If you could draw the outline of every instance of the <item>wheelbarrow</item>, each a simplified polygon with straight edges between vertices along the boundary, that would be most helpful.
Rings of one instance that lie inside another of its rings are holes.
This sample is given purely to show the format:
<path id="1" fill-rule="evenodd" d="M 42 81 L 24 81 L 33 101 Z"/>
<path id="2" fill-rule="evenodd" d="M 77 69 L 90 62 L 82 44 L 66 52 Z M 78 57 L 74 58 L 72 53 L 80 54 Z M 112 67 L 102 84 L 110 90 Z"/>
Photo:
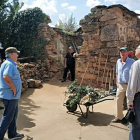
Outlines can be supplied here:
<path id="1" fill-rule="evenodd" d="M 105 97 L 111 96 L 116 94 L 116 90 L 113 90 L 110 92 L 111 93 L 98 98 L 94 101 L 93 102 L 89 101 L 88 101 L 83 104 L 81 104 L 81 102 L 74 103 L 72 106 L 70 105 L 71 97 L 69 97 L 67 101 L 65 101 L 67 102 L 62 105 L 65 106 L 69 112 L 73 112 L 72 113 L 76 111 L 78 106 L 79 106 L 81 112 L 83 117 L 86 118 L 88 117 L 88 113 L 90 112 L 89 109 L 90 105 L 92 108 L 92 113 L 93 111 L 93 105 L 100 103 L 104 101 L 110 100 L 114 100 L 114 98 L 107 98 Z M 84 105 L 86 107 L 86 111 L 85 116 L 81 107 L 81 105 Z M 74 96 L 76 96 L 75 94 Z"/>

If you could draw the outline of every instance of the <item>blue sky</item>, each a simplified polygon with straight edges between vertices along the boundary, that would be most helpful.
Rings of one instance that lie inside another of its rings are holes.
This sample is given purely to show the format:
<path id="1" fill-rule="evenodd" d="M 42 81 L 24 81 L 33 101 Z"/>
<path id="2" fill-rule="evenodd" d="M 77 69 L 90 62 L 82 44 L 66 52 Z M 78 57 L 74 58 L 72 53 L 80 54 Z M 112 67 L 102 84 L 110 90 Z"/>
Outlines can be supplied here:
<path id="1" fill-rule="evenodd" d="M 136 12 L 140 14 L 140 0 L 19 0 L 20 2 L 24 2 L 24 6 L 23 6 L 22 10 L 24 10 L 27 8 L 31 8 L 38 7 L 42 9 L 44 13 L 45 13 L 50 16 L 50 17 L 52 21 L 51 26 L 56 25 L 59 19 L 63 20 L 67 17 L 71 17 L 70 16 L 73 12 L 73 16 L 77 19 L 76 20 L 78 24 L 79 22 L 83 17 L 89 13 L 91 8 L 96 6 L 99 5 L 107 5 L 107 6 L 115 4 L 121 4 L 128 8 L 129 9 Z"/>

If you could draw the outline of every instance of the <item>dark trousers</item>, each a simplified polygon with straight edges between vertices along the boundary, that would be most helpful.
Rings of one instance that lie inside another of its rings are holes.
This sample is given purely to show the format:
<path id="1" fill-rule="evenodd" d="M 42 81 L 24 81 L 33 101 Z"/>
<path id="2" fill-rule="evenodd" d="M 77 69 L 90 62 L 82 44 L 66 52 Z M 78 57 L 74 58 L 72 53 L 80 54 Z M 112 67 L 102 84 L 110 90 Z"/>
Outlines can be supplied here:
<path id="1" fill-rule="evenodd" d="M 66 81 L 68 71 L 70 70 L 71 76 L 71 81 L 74 81 L 75 79 L 75 67 L 68 67 L 64 68 L 63 80 L 64 78 Z"/>
<path id="2" fill-rule="evenodd" d="M 0 124 L 0 140 L 3 140 L 4 138 L 4 136 L 7 130 L 8 130 L 8 137 L 11 138 L 9 137 L 14 137 L 17 133 L 16 122 L 18 111 L 18 100 L 16 99 L 10 100 L 2 99 L 2 101 L 4 105 L 4 111 Z"/>
<path id="3" fill-rule="evenodd" d="M 135 119 L 135 120 L 132 124 L 132 132 L 133 140 L 140 140 L 140 92 L 139 92 L 135 94 L 133 105 L 134 105 Z"/>

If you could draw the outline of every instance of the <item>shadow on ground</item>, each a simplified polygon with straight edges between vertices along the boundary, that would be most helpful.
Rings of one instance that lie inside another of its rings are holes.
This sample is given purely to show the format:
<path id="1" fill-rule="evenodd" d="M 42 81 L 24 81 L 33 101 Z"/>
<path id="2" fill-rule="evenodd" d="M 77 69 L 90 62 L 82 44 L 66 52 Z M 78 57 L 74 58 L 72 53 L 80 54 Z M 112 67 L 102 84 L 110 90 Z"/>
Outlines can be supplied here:
<path id="1" fill-rule="evenodd" d="M 33 140 L 33 138 L 28 136 L 26 136 L 26 140 Z M 4 140 L 8 140 L 10 139 L 4 138 Z M 20 140 L 20 139 L 19 138 L 19 140 Z"/>
<path id="2" fill-rule="evenodd" d="M 29 89 L 25 92 L 24 93 L 23 95 L 22 93 L 22 97 L 19 102 L 19 112 L 17 122 L 17 126 L 18 130 L 23 130 L 24 128 L 24 131 L 29 131 L 28 128 L 31 128 L 36 126 L 34 122 L 35 120 L 30 117 L 30 115 L 33 115 L 35 110 L 38 108 L 40 108 L 39 106 L 35 105 L 34 101 L 29 98 L 34 92 L 34 90 L 35 89 L 31 88 Z M 30 137 L 28 140 L 32 140 Z"/>
<path id="3" fill-rule="evenodd" d="M 74 115 L 78 117 L 78 119 L 77 119 L 80 125 L 83 126 L 93 125 L 96 126 L 106 126 L 110 125 L 111 121 L 112 120 L 114 119 L 114 115 L 105 114 L 100 112 L 98 112 L 88 113 L 88 117 L 86 118 L 83 117 L 81 112 L 77 111 L 73 113 L 67 112 L 68 113 L 72 115 Z M 84 114 L 85 116 L 85 113 Z"/>
<path id="4" fill-rule="evenodd" d="M 61 80 L 57 79 L 52 79 L 48 82 L 46 82 L 47 84 L 56 86 L 61 87 L 66 87 L 72 83 L 72 81 L 68 80 L 65 82 L 61 82 Z"/>

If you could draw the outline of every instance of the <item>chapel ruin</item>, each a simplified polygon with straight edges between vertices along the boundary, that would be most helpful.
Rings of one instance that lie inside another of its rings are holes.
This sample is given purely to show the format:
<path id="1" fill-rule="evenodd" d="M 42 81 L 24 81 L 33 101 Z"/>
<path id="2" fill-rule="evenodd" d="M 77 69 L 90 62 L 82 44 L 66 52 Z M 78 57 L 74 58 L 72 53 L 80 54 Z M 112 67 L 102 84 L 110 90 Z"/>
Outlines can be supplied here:
<path id="1" fill-rule="evenodd" d="M 138 14 L 129 10 L 123 6 L 121 5 L 114 5 L 109 7 L 105 6 L 97 6 L 91 9 L 91 13 L 90 13 L 84 17 L 85 18 L 80 21 L 81 28 L 83 32 L 82 37 L 83 35 L 83 41 L 84 39 L 82 46 L 79 46 L 80 51 L 83 55 L 82 57 L 77 59 L 76 71 L 77 75 L 78 82 L 80 83 L 83 77 L 83 81 L 82 84 L 86 84 L 87 85 L 89 84 L 95 87 L 102 87 L 109 88 L 110 86 L 114 86 L 116 80 L 115 79 L 115 70 L 116 62 L 119 57 L 119 48 L 126 46 L 132 51 L 134 52 L 135 48 L 140 44 L 140 19 L 138 18 Z"/>
<path id="2" fill-rule="evenodd" d="M 38 36 L 51 43 L 45 46 L 42 52 L 43 60 L 39 60 L 36 62 L 26 63 L 22 64 L 18 64 L 22 79 L 23 88 L 22 91 L 24 91 L 28 88 L 27 79 L 34 78 L 32 79 L 38 80 L 47 81 L 57 75 L 58 79 L 62 77 L 64 60 L 66 54 L 69 46 L 73 46 L 75 43 L 75 47 L 80 49 L 79 50 L 82 55 L 76 58 L 76 78 L 79 84 L 92 85 L 90 86 L 96 87 L 110 89 L 110 87 L 115 85 L 115 70 L 116 62 L 119 57 L 119 48 L 126 46 L 132 51 L 134 52 L 135 48 L 140 44 L 140 20 L 138 17 L 139 15 L 134 12 L 129 10 L 125 7 L 121 5 L 115 5 L 111 6 L 97 6 L 91 9 L 91 13 L 85 16 L 80 22 L 81 27 L 74 34 L 70 34 L 66 33 L 59 29 L 51 27 L 45 23 L 40 23 L 38 30 Z"/>

